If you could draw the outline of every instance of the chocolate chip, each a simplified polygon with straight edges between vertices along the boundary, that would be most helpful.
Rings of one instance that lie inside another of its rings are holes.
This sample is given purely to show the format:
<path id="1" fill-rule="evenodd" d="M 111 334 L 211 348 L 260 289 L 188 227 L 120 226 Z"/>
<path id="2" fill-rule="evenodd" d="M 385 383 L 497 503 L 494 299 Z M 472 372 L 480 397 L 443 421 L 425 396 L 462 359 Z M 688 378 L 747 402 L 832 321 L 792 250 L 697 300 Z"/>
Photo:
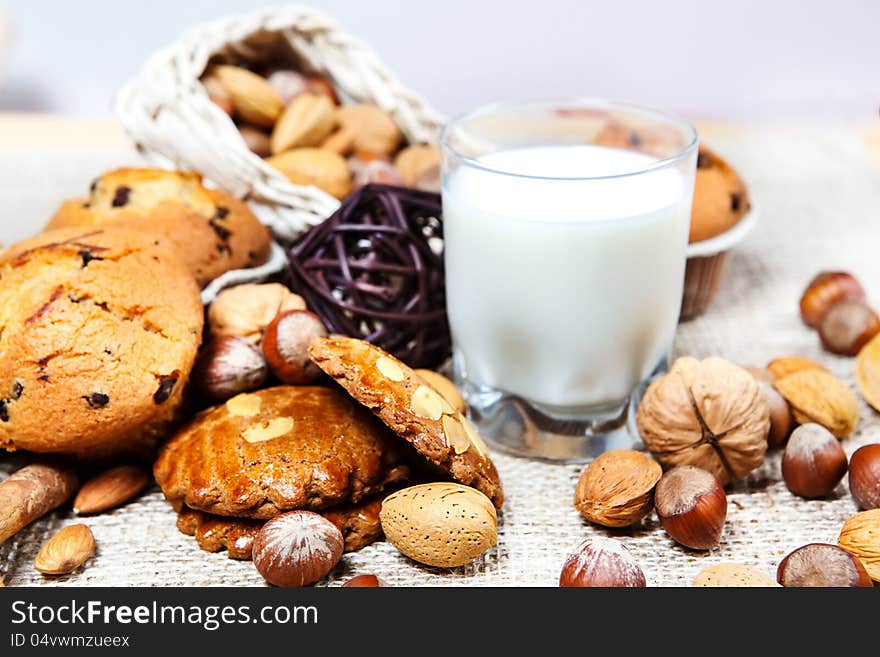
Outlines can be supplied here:
<path id="1" fill-rule="evenodd" d="M 735 212 L 739 211 L 740 207 L 741 207 L 742 199 L 741 195 L 737 193 L 733 193 L 731 196 L 731 210 Z"/>
<path id="2" fill-rule="evenodd" d="M 214 218 L 219 219 L 223 219 L 227 217 L 229 213 L 229 209 L 223 206 L 219 206 L 216 210 Z"/>
<path id="3" fill-rule="evenodd" d="M 16 380 L 13 384 L 11 393 L 10 398 L 13 400 L 18 400 L 21 396 L 23 392 L 23 386 L 20 382 Z"/>
<path id="4" fill-rule="evenodd" d="M 115 191 L 115 193 L 111 203 L 112 207 L 121 207 L 126 205 L 129 201 L 129 196 L 132 189 L 127 186 L 119 186 Z"/>
<path id="5" fill-rule="evenodd" d="M 84 249 L 77 252 L 82 261 L 82 268 L 87 267 L 90 262 L 94 260 L 98 261 L 103 260 L 103 258 L 96 256 L 89 250 Z"/>
<path id="6" fill-rule="evenodd" d="M 100 179 L 99 178 L 95 178 L 90 184 L 89 189 L 90 193 L 94 193 L 96 189 Z"/>
<path id="7" fill-rule="evenodd" d="M 100 392 L 94 392 L 88 395 L 82 397 L 84 398 L 92 409 L 97 409 L 106 405 L 110 399 L 108 395 Z"/>
<path id="8" fill-rule="evenodd" d="M 38 380 L 45 382 L 47 382 L 51 379 L 49 375 L 44 373 L 45 374 L 41 374 L 38 376 Z"/>
<path id="9" fill-rule="evenodd" d="M 634 147 L 639 147 L 642 142 L 640 136 L 635 132 L 630 132 L 627 142 L 629 146 Z"/>
<path id="10" fill-rule="evenodd" d="M 171 395 L 179 377 L 179 371 L 177 369 L 169 375 L 158 376 L 159 385 L 153 397 L 154 403 L 158 405 L 163 403 L 168 400 Z"/>
<path id="11" fill-rule="evenodd" d="M 700 152 L 698 156 L 696 165 L 698 169 L 704 169 L 709 167 L 710 163 L 710 157 L 706 153 Z"/>
<path id="12" fill-rule="evenodd" d="M 219 223 L 216 219 L 212 219 L 208 221 L 210 225 L 219 238 L 223 241 L 228 240 L 232 232 L 227 228 Z"/>
<path id="13" fill-rule="evenodd" d="M 4 422 L 9 422 L 9 417 L 8 410 L 6 400 L 0 400 L 0 419 Z"/>

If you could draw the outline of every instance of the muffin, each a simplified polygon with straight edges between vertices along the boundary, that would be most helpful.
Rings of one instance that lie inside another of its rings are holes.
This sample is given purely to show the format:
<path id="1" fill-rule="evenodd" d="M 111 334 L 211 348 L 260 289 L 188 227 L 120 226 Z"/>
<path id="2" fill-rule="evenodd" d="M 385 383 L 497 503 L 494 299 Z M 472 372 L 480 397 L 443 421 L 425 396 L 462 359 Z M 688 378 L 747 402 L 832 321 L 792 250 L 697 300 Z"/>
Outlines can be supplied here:
<path id="1" fill-rule="evenodd" d="M 264 263 L 270 255 L 270 234 L 244 203 L 224 191 L 205 187 L 200 176 L 196 173 L 143 168 L 139 169 L 120 169 L 109 172 L 94 181 L 88 197 L 67 200 L 56 212 L 47 226 L 47 230 L 65 227 L 88 227 L 112 223 L 123 223 L 130 227 L 155 235 L 174 248 L 201 287 L 228 270 L 256 266 Z"/>
<path id="2" fill-rule="evenodd" d="M 0 257 L 0 448 L 96 457 L 149 451 L 166 432 L 180 408 L 185 386 L 201 339 L 203 312 L 197 285 L 186 266 L 158 238 L 120 226 L 101 226 L 93 228 L 67 228 L 47 232 L 14 245 Z"/>

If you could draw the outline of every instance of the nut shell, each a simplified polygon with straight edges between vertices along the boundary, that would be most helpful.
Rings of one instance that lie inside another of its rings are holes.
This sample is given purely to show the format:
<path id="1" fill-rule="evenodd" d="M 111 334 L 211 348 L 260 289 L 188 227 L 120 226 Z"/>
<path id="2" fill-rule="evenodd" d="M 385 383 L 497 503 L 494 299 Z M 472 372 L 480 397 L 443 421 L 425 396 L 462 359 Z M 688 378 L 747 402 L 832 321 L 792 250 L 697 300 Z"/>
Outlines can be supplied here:
<path id="1" fill-rule="evenodd" d="M 791 435 L 782 458 L 781 467 L 783 478 L 787 487 L 792 493 L 808 499 L 825 497 L 833 491 L 847 472 L 847 457 L 839 442 L 826 428 L 814 423 L 800 425 Z"/>
<path id="2" fill-rule="evenodd" d="M 727 511 L 727 498 L 717 479 L 709 472 L 693 466 L 679 466 L 665 473 L 658 483 L 655 492 L 655 507 L 662 526 L 672 539 L 684 546 L 693 549 L 710 549 L 718 545 L 722 534 Z"/>
<path id="3" fill-rule="evenodd" d="M 632 450 L 611 450 L 600 455 L 584 469 L 576 487 L 574 504 L 582 516 L 594 523 L 608 527 L 624 527 L 638 522 L 652 510 L 654 501 L 654 488 L 662 475 L 662 469 L 658 463 L 643 453 Z"/>
<path id="4" fill-rule="evenodd" d="M 777 572 L 777 580 L 783 587 L 873 587 L 872 581 L 865 568 L 858 558 L 836 545 L 813 543 L 798 548 L 785 557 L 779 565 Z"/>
<path id="5" fill-rule="evenodd" d="M 253 344 L 242 338 L 230 336 L 223 336 L 212 340 L 201 349 L 193 369 L 192 378 L 193 383 L 203 394 L 214 399 L 223 400 L 243 392 L 256 389 L 265 382 L 268 375 L 268 368 L 262 354 Z"/>
<path id="6" fill-rule="evenodd" d="M 700 361 L 687 356 L 677 360 L 668 374 L 655 381 L 648 388 L 637 411 L 637 425 L 644 443 L 661 465 L 668 468 L 680 465 L 695 465 L 710 472 L 723 484 L 742 477 L 763 463 L 770 424 L 768 405 L 755 379 L 743 369 L 721 358 L 713 357 Z"/>
<path id="7" fill-rule="evenodd" d="M 777 380 L 775 387 L 790 404 L 794 418 L 799 424 L 816 423 L 822 425 L 839 438 L 846 437 L 853 432 L 858 422 L 858 401 L 855 395 L 846 384 L 827 371 L 815 369 L 805 369 Z"/>
<path id="8" fill-rule="evenodd" d="M 336 123 L 335 106 L 326 96 L 309 93 L 303 93 L 292 100 L 283 111 L 276 122 L 270 138 L 270 149 L 274 155 L 293 148 L 318 146 L 334 130 Z"/>
<path id="9" fill-rule="evenodd" d="M 259 126 L 270 127 L 274 124 L 282 109 L 281 99 L 266 79 L 246 69 L 234 66 L 222 65 L 211 68 L 211 74 L 217 78 L 229 95 L 236 115 L 248 122 Z"/>
<path id="10" fill-rule="evenodd" d="M 373 154 L 387 156 L 395 152 L 403 137 L 401 132 L 391 115 L 378 107 L 364 104 L 354 104 L 337 108 L 336 117 L 339 125 L 354 134 L 354 146 L 356 150 L 366 151 Z"/>
<path id="11" fill-rule="evenodd" d="M 442 482 L 419 485 L 397 491 L 383 500 L 380 516 L 382 527 L 387 539 L 403 554 L 423 564 L 439 567 L 456 567 L 469 563 L 497 544 L 496 511 L 490 500 L 477 490 L 460 484 Z"/>
<path id="12" fill-rule="evenodd" d="M 309 346 L 314 339 L 327 336 L 327 332 L 321 320 L 313 313 L 303 310 L 291 310 L 278 315 L 267 327 L 262 343 L 263 354 L 272 372 L 285 384 L 306 384 L 316 381 L 321 375 L 321 370 L 310 359 L 308 353 Z"/>
<path id="13" fill-rule="evenodd" d="M 838 303 L 849 300 L 860 301 L 865 298 L 865 293 L 860 283 L 852 275 L 845 272 L 820 272 L 808 285 L 800 300 L 801 317 L 806 324 L 812 328 L 816 328 L 829 310 Z"/>
<path id="14" fill-rule="evenodd" d="M 631 587 L 642 588 L 646 587 L 646 578 L 641 568 L 629 550 L 619 541 L 607 537 L 594 536 L 583 541 L 567 559 L 561 571 L 559 582 L 559 587 Z"/>
<path id="15" fill-rule="evenodd" d="M 787 356 L 774 359 L 768 363 L 767 369 L 774 378 L 772 383 L 791 374 L 807 369 L 816 369 L 828 371 L 823 365 L 809 358 L 798 356 Z"/>
<path id="16" fill-rule="evenodd" d="M 777 582 L 760 571 L 751 567 L 734 563 L 720 563 L 704 568 L 695 578 L 694 587 L 778 587 Z"/>
<path id="17" fill-rule="evenodd" d="M 414 371 L 445 399 L 449 402 L 456 411 L 463 414 L 467 413 L 467 405 L 453 382 L 443 375 L 432 370 L 422 369 L 415 369 Z"/>
<path id="18" fill-rule="evenodd" d="M 862 348 L 857 357 L 856 362 L 855 377 L 859 391 L 867 403 L 876 411 L 880 412 L 880 336 L 876 336 Z"/>
<path id="19" fill-rule="evenodd" d="M 767 439 L 768 446 L 773 447 L 783 444 L 788 438 L 794 423 L 790 407 L 787 402 L 777 390 L 770 384 L 760 381 L 759 385 L 770 410 L 770 428 Z"/>
<path id="20" fill-rule="evenodd" d="M 861 447 L 850 457 L 849 472 L 849 485 L 852 496 L 860 508 L 866 510 L 880 508 L 880 444 L 869 444 Z"/>
<path id="21" fill-rule="evenodd" d="M 276 586 L 295 587 L 313 584 L 328 574 L 340 559 L 344 548 L 344 541 L 341 531 L 331 522 L 319 514 L 309 511 L 292 511 L 278 516 L 266 523 L 257 535 L 253 543 L 252 556 L 255 567 L 267 582 Z"/>
<path id="22" fill-rule="evenodd" d="M 847 520 L 843 527 L 838 539 L 838 545 L 859 559 L 872 579 L 876 582 L 880 582 L 880 508 L 859 512 Z"/>
<path id="23" fill-rule="evenodd" d="M 241 337 L 255 344 L 260 342 L 267 326 L 280 313 L 290 310 L 306 310 L 305 301 L 280 283 L 266 283 L 264 284 L 242 284 L 222 290 L 215 298 L 208 308 L 208 328 L 210 336 L 234 336 Z"/>
<path id="24" fill-rule="evenodd" d="M 856 301 L 844 301 L 832 307 L 825 315 L 819 325 L 819 333 L 822 344 L 825 349 L 835 354 L 847 356 L 855 356 L 880 330 L 880 317 L 866 304 Z"/>
<path id="25" fill-rule="evenodd" d="M 277 169 L 293 183 L 306 186 L 311 185 L 320 189 L 340 200 L 347 196 L 352 187 L 352 176 L 345 159 L 336 153 L 330 151 L 312 147 L 294 149 L 269 157 L 265 161 Z"/>
<path id="26" fill-rule="evenodd" d="M 362 574 L 354 577 L 346 581 L 342 586 L 344 588 L 375 588 L 388 586 L 380 577 L 373 574 Z"/>

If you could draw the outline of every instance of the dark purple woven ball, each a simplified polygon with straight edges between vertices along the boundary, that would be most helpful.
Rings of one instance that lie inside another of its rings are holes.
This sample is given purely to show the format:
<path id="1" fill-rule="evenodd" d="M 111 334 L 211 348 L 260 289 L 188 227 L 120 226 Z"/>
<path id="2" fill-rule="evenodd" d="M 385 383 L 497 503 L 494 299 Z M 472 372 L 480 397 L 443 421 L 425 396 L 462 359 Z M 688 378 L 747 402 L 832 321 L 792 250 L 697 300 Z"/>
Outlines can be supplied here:
<path id="1" fill-rule="evenodd" d="M 368 184 L 349 196 L 335 213 L 300 237 L 289 252 L 292 289 L 304 298 L 309 308 L 323 320 L 329 331 L 364 339 L 379 346 L 413 367 L 436 367 L 449 356 L 451 347 L 446 308 L 440 195 L 433 193 L 386 185 Z"/>

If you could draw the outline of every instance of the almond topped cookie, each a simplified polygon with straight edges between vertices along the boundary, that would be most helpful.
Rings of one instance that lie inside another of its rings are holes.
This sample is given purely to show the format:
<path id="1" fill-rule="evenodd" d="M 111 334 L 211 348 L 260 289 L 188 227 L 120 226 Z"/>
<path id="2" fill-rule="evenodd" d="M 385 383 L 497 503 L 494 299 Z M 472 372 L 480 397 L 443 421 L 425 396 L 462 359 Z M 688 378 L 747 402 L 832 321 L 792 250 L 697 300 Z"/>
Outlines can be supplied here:
<path id="1" fill-rule="evenodd" d="M 0 257 L 0 448 L 71 454 L 92 458 L 127 453 L 145 453 L 164 437 L 177 414 L 201 338 L 204 313 L 195 281 L 171 249 L 162 248 L 160 239 L 122 227 L 102 226 L 90 228 L 70 228 L 47 232 L 14 245 Z"/>
<path id="2" fill-rule="evenodd" d="M 450 474 L 457 481 L 481 490 L 499 509 L 503 502 L 503 491 L 499 477 L 485 444 L 471 423 L 411 368 L 378 347 L 359 339 L 335 336 L 313 340 L 309 350 L 310 357 L 325 372 L 333 378 L 356 400 L 368 408 L 397 434 L 413 445 L 418 452 L 432 463 Z"/>
<path id="3" fill-rule="evenodd" d="M 236 396 L 200 414 L 165 445 L 154 466 L 154 474 L 167 499 L 175 506 L 183 504 L 193 509 L 219 515 L 269 519 L 287 510 L 300 509 L 318 510 L 346 502 L 356 503 L 392 484 L 409 478 L 409 466 L 404 463 L 405 447 L 389 430 L 343 392 L 334 388 L 311 386 L 279 386 Z"/>
<path id="4" fill-rule="evenodd" d="M 72 199 L 63 203 L 49 222 L 47 229 L 66 227 L 87 227 L 117 222 L 155 235 L 172 245 L 202 287 L 227 270 L 256 266 L 265 262 L 270 252 L 270 237 L 268 231 L 244 203 L 224 191 L 205 187 L 199 174 L 189 172 L 142 168 L 113 170 L 94 180 L 88 197 Z"/>

